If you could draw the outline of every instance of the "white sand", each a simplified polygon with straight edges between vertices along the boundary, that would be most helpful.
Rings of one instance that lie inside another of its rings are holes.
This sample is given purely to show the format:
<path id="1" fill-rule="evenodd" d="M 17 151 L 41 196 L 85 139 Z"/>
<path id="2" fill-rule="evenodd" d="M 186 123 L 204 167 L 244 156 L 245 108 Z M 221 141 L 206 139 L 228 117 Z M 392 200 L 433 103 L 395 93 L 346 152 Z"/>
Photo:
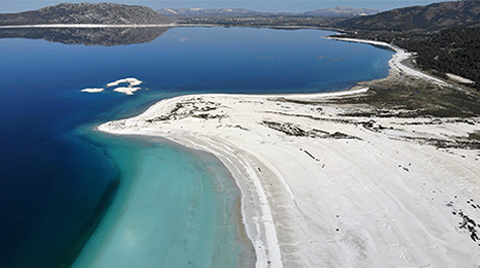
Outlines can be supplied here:
<path id="1" fill-rule="evenodd" d="M 117 87 L 119 88 L 115 88 L 114 91 L 117 92 L 124 93 L 128 95 L 134 95 L 134 91 L 135 92 L 140 89 L 142 88 L 139 87 Z"/>
<path id="2" fill-rule="evenodd" d="M 473 239 L 480 230 L 480 202 L 476 199 L 480 194 L 480 151 L 471 149 L 438 149 L 434 144 L 458 144 L 458 140 L 467 143 L 469 134 L 480 133 L 480 117 L 466 120 L 426 118 L 407 119 L 393 118 L 348 117 L 341 114 L 370 111 L 367 105 L 335 104 L 328 103 L 333 99 L 365 94 L 368 88 L 359 88 L 353 91 L 323 94 L 274 96 L 230 95 L 205 95 L 183 96 L 159 102 L 140 115 L 133 118 L 111 122 L 99 126 L 98 130 L 123 135 L 135 134 L 165 137 L 190 147 L 207 151 L 217 156 L 233 174 L 242 192 L 242 211 L 247 233 L 257 253 L 257 267 L 472 267 L 480 265 L 480 242 Z M 408 56 L 398 49 L 390 64 L 394 70 L 440 83 L 444 83 L 400 63 Z"/>
<path id="3" fill-rule="evenodd" d="M 283 96 L 206 95 L 178 97 L 159 102 L 137 117 L 100 125 L 100 130 L 118 134 L 139 134 L 165 137 L 191 147 L 208 151 L 218 156 L 234 175 L 243 193 L 243 213 L 248 235 L 254 244 L 258 258 L 257 267 L 416 267 L 424 266 L 441 267 L 470 267 L 480 264 L 480 247 L 470 237 L 471 233 L 466 229 L 460 229 L 458 224 L 464 220 L 457 214 L 460 210 L 480 224 L 480 209 L 474 208 L 466 201 L 480 197 L 480 170 L 478 150 L 440 149 L 428 144 L 427 139 L 451 141 L 457 137 L 463 137 L 480 130 L 478 118 L 463 122 L 447 119 L 417 119 L 342 117 L 342 113 L 362 110 L 358 105 L 302 104 L 285 100 L 321 101 L 327 98 L 335 98 L 334 94 L 300 96 Z M 299 128 L 309 134 L 295 137 L 274 129 L 279 126 L 289 130 Z M 333 138 L 335 132 L 342 132 L 345 138 Z M 271 128 L 264 122 L 271 122 Z"/>
<path id="4" fill-rule="evenodd" d="M 445 74 L 447 75 L 449 79 L 451 79 L 460 83 L 468 84 L 472 84 L 476 83 L 472 80 L 456 75 L 449 73 Z"/>
<path id="5" fill-rule="evenodd" d="M 444 86 L 450 86 L 449 84 L 442 80 L 431 76 L 420 71 L 412 68 L 402 63 L 412 57 L 412 53 L 408 52 L 405 50 L 394 45 L 383 42 L 378 41 L 355 39 L 349 38 L 329 37 L 325 37 L 328 39 L 350 42 L 362 43 L 389 48 L 395 52 L 394 56 L 392 58 L 389 62 L 392 71 L 402 74 L 424 79 L 431 81 L 439 85 Z"/>
<path id="6" fill-rule="evenodd" d="M 104 92 L 103 91 L 105 90 L 102 88 L 84 88 L 86 89 L 82 89 L 81 92 L 94 93 Z"/>
<path id="7" fill-rule="evenodd" d="M 143 83 L 143 82 L 135 78 L 123 78 L 125 79 L 120 79 L 113 82 L 111 82 L 107 84 L 107 88 L 114 87 L 113 91 L 123 93 L 129 95 L 134 95 L 134 91 L 135 92 L 141 89 L 141 87 L 137 87 Z M 81 92 L 93 93 L 97 93 L 102 92 L 106 89 L 102 88 L 86 88 L 81 90 Z M 115 87 L 121 84 L 128 84 L 128 85 L 121 87 Z"/>
<path id="8" fill-rule="evenodd" d="M 125 79 L 120 79 L 113 82 L 108 83 L 107 86 L 108 87 L 112 87 L 117 86 L 122 83 L 126 83 L 130 84 L 128 86 L 130 87 L 137 86 L 143 83 L 139 80 L 135 78 L 123 78 Z"/>
<path id="9" fill-rule="evenodd" d="M 125 79 L 120 79 L 116 81 L 108 83 L 106 87 L 114 87 L 119 85 L 125 83 L 129 84 L 125 87 L 118 87 L 113 90 L 113 91 L 127 94 L 128 95 L 134 95 L 134 92 L 138 91 L 138 90 L 142 88 L 138 87 L 134 87 L 143 83 L 143 82 L 135 78 L 123 78 Z"/>

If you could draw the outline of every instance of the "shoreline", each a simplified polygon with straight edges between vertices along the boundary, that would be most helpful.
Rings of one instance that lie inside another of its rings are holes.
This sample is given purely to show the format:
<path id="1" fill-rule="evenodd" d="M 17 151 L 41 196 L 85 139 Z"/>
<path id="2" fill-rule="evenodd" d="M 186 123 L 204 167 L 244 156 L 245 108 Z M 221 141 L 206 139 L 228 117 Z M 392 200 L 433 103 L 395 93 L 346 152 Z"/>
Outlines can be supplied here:
<path id="1" fill-rule="evenodd" d="M 453 136 L 462 137 L 478 132 L 478 118 L 472 124 L 439 119 L 347 117 L 348 111 L 369 110 L 365 105 L 338 105 L 331 100 L 354 98 L 368 92 L 368 87 L 357 86 L 353 90 L 330 93 L 274 95 L 239 95 L 217 94 L 187 95 L 160 101 L 136 117 L 106 123 L 97 127 L 100 131 L 122 135 L 160 136 L 189 147 L 211 153 L 220 159 L 232 174 L 242 193 L 242 215 L 247 234 L 255 249 L 257 258 L 256 267 L 311 266 L 325 265 L 344 266 L 375 266 L 388 264 L 392 266 L 446 265 L 475 263 L 475 249 L 463 232 L 454 228 L 458 217 L 448 218 L 452 213 L 451 209 L 444 212 L 446 201 L 457 215 L 467 213 L 480 220 L 480 214 L 457 201 L 458 197 L 464 201 L 478 194 L 477 181 L 480 170 L 476 164 L 478 157 L 476 151 L 453 148 L 441 150 L 425 142 L 429 139 L 449 139 Z M 448 84 L 402 64 L 411 54 L 385 43 L 365 40 L 328 38 L 342 41 L 359 42 L 388 47 L 396 52 L 389 62 L 391 69 L 387 79 L 400 75 L 412 76 L 443 85 Z M 433 186 L 433 193 L 440 192 L 442 203 L 431 201 L 425 185 Z M 442 178 L 442 174 L 450 174 L 455 182 L 468 186 L 466 192 Z M 383 181 L 385 177 L 391 177 L 393 187 Z M 416 166 L 412 159 L 428 167 Z M 415 181 L 422 181 L 424 186 L 418 186 Z M 444 251 L 455 252 L 443 256 Z M 445 188 L 444 184 L 450 185 L 452 189 Z M 315 220 L 321 215 L 322 221 Z M 413 226 L 412 221 L 420 225 Z"/>
<path id="2" fill-rule="evenodd" d="M 17 28 L 21 29 L 26 28 L 125 28 L 158 27 L 217 27 L 228 28 L 232 27 L 245 28 L 260 28 L 283 29 L 312 29 L 328 31 L 332 31 L 337 32 L 342 30 L 340 29 L 326 27 L 308 26 L 270 25 L 248 26 L 240 26 L 238 25 L 230 26 L 219 24 L 190 24 L 174 22 L 169 24 L 36 24 L 14 25 L 0 25 L 0 29 L 13 29 Z"/>
<path id="3" fill-rule="evenodd" d="M 431 76 L 420 71 L 416 69 L 403 64 L 403 62 L 408 60 L 414 55 L 410 52 L 407 52 L 406 50 L 396 46 L 383 42 L 370 40 L 347 38 L 337 37 L 333 37 L 327 36 L 326 39 L 348 42 L 369 44 L 371 45 L 385 47 L 396 52 L 392 58 L 389 62 L 390 70 L 402 74 L 428 80 L 433 82 L 441 86 L 451 86 L 450 84 L 440 79 Z"/>
<path id="4" fill-rule="evenodd" d="M 255 251 L 255 255 L 257 259 L 256 267 L 283 267 L 280 258 L 280 251 L 278 247 L 276 232 L 271 214 L 271 210 L 264 190 L 255 174 L 255 168 L 263 164 L 248 157 L 238 157 L 240 148 L 226 146 L 219 141 L 213 139 L 208 141 L 196 139 L 194 136 L 169 136 L 167 139 L 187 147 L 206 152 L 211 154 L 218 158 L 229 171 L 241 193 L 241 213 L 242 223 L 246 231 L 246 234 Z M 252 190 L 248 184 L 242 180 L 249 175 L 253 182 L 255 190 Z M 258 218 L 252 222 L 246 218 Z M 253 207 L 260 206 L 259 212 Z M 254 231 L 255 230 L 262 230 L 262 232 Z"/>
<path id="5" fill-rule="evenodd" d="M 0 29 L 15 29 L 36 28 L 154 28 L 158 27 L 159 28 L 163 28 L 178 27 L 179 25 L 175 23 L 169 24 L 113 24 L 47 24 L 25 25 L 0 25 Z"/>
<path id="6" fill-rule="evenodd" d="M 115 198 L 107 213 L 84 249 L 71 267 L 118 267 L 151 266 L 155 263 L 162 266 L 184 266 L 207 263 L 219 267 L 245 264 L 247 268 L 252 266 L 255 260 L 254 251 L 251 244 L 241 232 L 243 227 L 240 221 L 241 217 L 238 207 L 241 196 L 239 189 L 234 186 L 236 182 L 219 160 L 207 152 L 193 149 L 163 138 L 139 136 L 121 137 L 109 137 L 105 134 L 104 139 L 116 139 L 118 143 L 111 148 L 114 157 L 121 168 L 122 182 L 116 194 L 119 198 Z M 179 165 L 183 175 L 177 175 L 178 167 L 171 169 L 171 165 Z M 209 256 L 214 252 L 218 258 L 210 261 Z M 163 204 L 172 202 L 171 206 L 155 206 L 155 204 Z M 197 174 L 197 167 L 205 167 Z M 173 201 L 171 195 L 180 196 Z M 222 245 L 233 245 L 224 249 Z M 218 224 L 224 228 L 215 228 Z"/>

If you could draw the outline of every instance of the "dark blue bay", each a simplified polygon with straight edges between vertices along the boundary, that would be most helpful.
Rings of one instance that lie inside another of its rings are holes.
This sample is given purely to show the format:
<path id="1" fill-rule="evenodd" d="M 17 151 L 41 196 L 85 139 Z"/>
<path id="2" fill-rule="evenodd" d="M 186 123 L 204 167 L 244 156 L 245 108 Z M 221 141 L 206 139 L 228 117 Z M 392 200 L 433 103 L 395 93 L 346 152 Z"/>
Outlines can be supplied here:
<path id="1" fill-rule="evenodd" d="M 67 45 L 39 40 L 17 39 L 4 39 L 0 40 L 0 181 L 0 267 L 67 267 L 71 265 L 94 230 L 115 194 L 118 185 L 122 183 L 122 169 L 112 156 L 112 151 L 130 152 L 142 150 L 142 143 L 120 150 L 121 142 L 112 142 L 104 135 L 100 135 L 93 130 L 97 123 L 136 114 L 160 99 L 183 94 L 212 92 L 262 94 L 273 93 L 304 93 L 333 91 L 347 88 L 359 81 L 385 77 L 388 73 L 388 61 L 393 53 L 366 45 L 339 42 L 323 39 L 329 32 L 314 30 L 282 30 L 231 28 L 172 28 L 151 43 L 105 47 L 99 46 Z M 134 97 L 110 91 L 95 94 L 81 93 L 81 89 L 89 87 L 105 87 L 107 83 L 126 77 L 134 77 L 143 81 L 142 88 Z"/>

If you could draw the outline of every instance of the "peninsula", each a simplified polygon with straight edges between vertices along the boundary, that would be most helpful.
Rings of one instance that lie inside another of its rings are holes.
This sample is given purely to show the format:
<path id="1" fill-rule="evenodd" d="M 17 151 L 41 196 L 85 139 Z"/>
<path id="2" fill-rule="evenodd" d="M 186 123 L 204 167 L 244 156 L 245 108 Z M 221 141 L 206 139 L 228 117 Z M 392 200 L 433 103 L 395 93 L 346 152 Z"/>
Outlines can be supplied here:
<path id="1" fill-rule="evenodd" d="M 475 199 L 479 195 L 480 167 L 480 107 L 477 94 L 458 85 L 452 85 L 405 65 L 411 54 L 385 43 L 368 41 L 374 45 L 389 47 L 397 52 L 390 62 L 391 71 L 387 78 L 363 83 L 348 91 L 333 93 L 306 95 L 189 95 L 161 101 L 136 117 L 105 123 L 97 128 L 102 131 L 122 135 L 161 136 L 193 148 L 209 152 L 217 156 L 232 173 L 242 191 L 242 211 L 247 233 L 255 248 L 257 257 L 257 267 L 363 267 L 472 266 L 479 263 L 479 244 L 480 203 Z M 470 104 L 462 108 L 452 107 L 458 101 Z"/>
<path id="2" fill-rule="evenodd" d="M 123 135 L 161 136 L 189 147 L 213 153 L 230 170 L 242 192 L 242 214 L 247 233 L 255 248 L 258 267 L 431 267 L 474 266 L 480 264 L 480 203 L 476 198 L 480 193 L 480 110 L 479 93 L 473 88 L 479 80 L 462 80 L 464 72 L 460 71 L 446 77 L 438 66 L 421 61 L 427 51 L 424 46 L 417 45 L 418 51 L 401 49 L 397 44 L 422 44 L 418 36 L 427 36 L 431 41 L 441 31 L 449 30 L 439 18 L 434 32 L 409 24 L 409 30 L 394 32 L 372 29 L 372 20 L 381 26 L 389 18 L 389 14 L 380 13 L 372 16 L 340 20 L 344 33 L 336 36 L 337 41 L 364 42 L 396 51 L 390 63 L 390 73 L 387 78 L 359 83 L 356 87 L 342 92 L 306 95 L 189 95 L 161 101 L 136 117 L 106 123 L 97 127 L 101 131 Z M 465 6 L 479 5 L 475 0 L 454 4 L 448 3 L 397 11 L 406 17 L 420 9 L 435 13 L 445 9 L 466 10 Z M 415 68 L 418 58 L 424 71 Z M 464 23 L 458 22 L 455 27 L 467 27 Z"/>

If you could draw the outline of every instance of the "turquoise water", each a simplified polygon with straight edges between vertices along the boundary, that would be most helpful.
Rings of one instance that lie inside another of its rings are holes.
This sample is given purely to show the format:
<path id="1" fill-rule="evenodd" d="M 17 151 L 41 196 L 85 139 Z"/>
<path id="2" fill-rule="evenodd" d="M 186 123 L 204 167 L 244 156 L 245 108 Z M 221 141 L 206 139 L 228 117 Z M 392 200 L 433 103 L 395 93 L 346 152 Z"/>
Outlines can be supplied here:
<path id="1" fill-rule="evenodd" d="M 230 175 L 217 159 L 208 154 L 183 148 L 163 140 L 132 138 L 103 137 L 108 139 L 111 154 L 115 162 L 119 164 L 122 175 L 122 184 L 116 194 L 121 197 L 114 200 L 108 212 L 74 267 L 253 267 L 255 258 L 248 241 L 242 241 L 239 210 L 240 195 Z"/>
<path id="2" fill-rule="evenodd" d="M 328 32 L 313 30 L 228 29 L 220 28 L 172 28 L 151 43 L 109 47 L 58 44 L 40 40 L 0 39 L 0 136 L 0 229 L 0 267 L 70 267 L 86 244 L 77 265 L 87 267 L 94 265 L 130 264 L 128 260 L 142 260 L 146 268 L 149 262 L 165 263 L 165 267 L 178 266 L 207 267 L 216 264 L 233 267 L 241 260 L 252 262 L 251 249 L 241 237 L 237 212 L 239 193 L 228 174 L 215 158 L 171 144 L 151 142 L 146 139 L 118 138 L 95 132 L 93 127 L 99 123 L 137 114 L 158 100 L 182 94 L 215 92 L 264 94 L 277 93 L 325 92 L 347 88 L 357 82 L 386 76 L 391 52 L 361 44 L 345 43 L 322 39 Z M 128 96 L 108 90 L 97 94 L 80 93 L 81 89 L 89 87 L 105 87 L 107 83 L 126 77 L 135 77 L 145 82 L 135 96 Z M 119 256 L 110 252 L 131 252 Z"/>

